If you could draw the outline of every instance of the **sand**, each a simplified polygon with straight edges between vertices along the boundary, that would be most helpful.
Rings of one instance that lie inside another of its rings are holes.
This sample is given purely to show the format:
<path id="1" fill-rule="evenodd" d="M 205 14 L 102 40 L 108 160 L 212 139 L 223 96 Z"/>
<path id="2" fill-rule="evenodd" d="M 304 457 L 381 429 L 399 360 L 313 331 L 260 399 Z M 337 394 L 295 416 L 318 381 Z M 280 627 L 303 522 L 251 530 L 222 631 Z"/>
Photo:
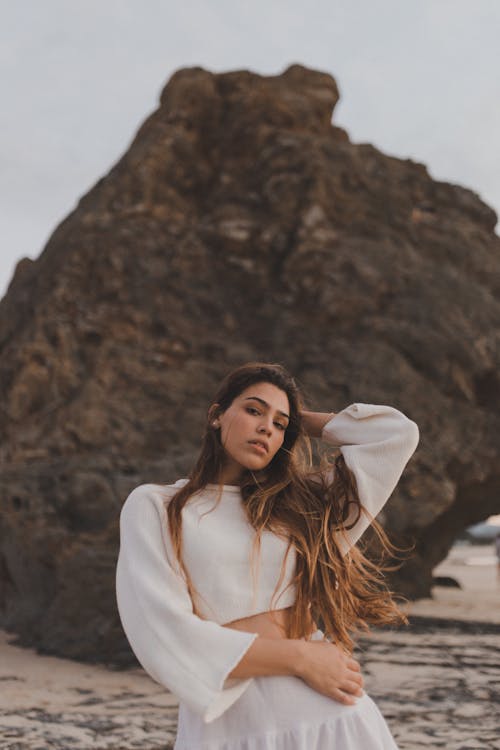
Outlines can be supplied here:
<path id="1" fill-rule="evenodd" d="M 463 588 L 433 587 L 433 599 L 423 599 L 410 605 L 410 613 L 421 616 L 470 621 L 484 621 L 500 624 L 500 578 L 497 573 L 496 558 L 492 545 L 478 545 L 460 544 L 453 547 L 446 560 L 435 569 L 434 575 L 455 578 Z"/>
<path id="2" fill-rule="evenodd" d="M 496 566 L 491 547 L 455 546 L 447 559 L 436 571 L 437 575 L 455 577 L 462 586 L 461 590 L 436 586 L 433 599 L 419 601 L 408 607 L 413 623 L 408 629 L 378 631 L 360 640 L 357 655 L 362 664 L 367 690 L 376 701 L 389 724 L 401 750 L 419 750 L 423 748 L 444 748 L 454 750 L 500 749 L 500 589 L 496 577 Z M 171 748 L 175 737 L 178 700 L 138 668 L 122 671 L 36 654 L 33 650 L 12 646 L 13 635 L 0 631 L 0 748 L 12 750 L 73 749 L 119 750 Z"/>

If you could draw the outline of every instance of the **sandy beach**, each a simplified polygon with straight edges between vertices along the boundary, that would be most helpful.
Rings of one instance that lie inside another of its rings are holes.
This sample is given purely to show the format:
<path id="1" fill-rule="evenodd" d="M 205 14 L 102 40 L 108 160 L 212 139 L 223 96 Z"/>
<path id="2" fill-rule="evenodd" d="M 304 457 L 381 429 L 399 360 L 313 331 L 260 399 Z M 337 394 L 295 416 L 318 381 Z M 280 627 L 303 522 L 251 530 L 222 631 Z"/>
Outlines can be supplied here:
<path id="1" fill-rule="evenodd" d="M 361 660 L 369 692 L 377 702 L 388 722 L 401 750 L 419 750 L 425 748 L 445 748 L 449 750 L 475 750 L 500 748 L 500 585 L 497 580 L 497 564 L 492 545 L 455 545 L 444 562 L 435 569 L 435 576 L 454 578 L 462 588 L 433 587 L 433 598 L 419 600 L 408 607 L 412 625 L 404 630 L 381 632 L 361 641 L 362 651 Z"/>
<path id="2" fill-rule="evenodd" d="M 446 560 L 436 570 L 436 575 L 454 577 L 462 588 L 434 587 L 433 598 L 410 604 L 411 627 L 402 629 L 378 631 L 360 639 L 357 655 L 362 664 L 367 690 L 376 701 L 388 722 L 401 750 L 419 750 L 423 748 L 445 748 L 449 750 L 500 749 L 500 592 L 492 546 L 456 545 Z M 175 737 L 178 700 L 138 668 L 122 671 L 36 654 L 33 650 L 12 646 L 15 635 L 0 631 L 0 748 L 12 750 L 84 750 L 151 750 L 171 748 Z"/>

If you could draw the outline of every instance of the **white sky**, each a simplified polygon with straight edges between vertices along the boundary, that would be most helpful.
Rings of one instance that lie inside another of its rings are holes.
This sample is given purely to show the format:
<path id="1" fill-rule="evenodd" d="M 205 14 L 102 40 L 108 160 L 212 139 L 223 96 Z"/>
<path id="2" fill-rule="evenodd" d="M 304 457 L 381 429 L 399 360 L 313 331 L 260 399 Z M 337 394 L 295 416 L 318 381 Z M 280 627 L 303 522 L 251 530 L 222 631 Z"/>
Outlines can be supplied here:
<path id="1" fill-rule="evenodd" d="M 294 62 L 334 74 L 342 94 L 333 122 L 346 128 L 353 142 L 370 142 L 388 154 L 425 163 L 434 178 L 469 186 L 500 214 L 499 144 L 500 122 L 500 0 L 254 0 L 245 4 L 227 0 L 0 0 L 0 237 L 0 298 L 5 292 L 19 257 L 37 257 L 54 229 L 80 198 L 111 166 L 127 148 L 141 122 L 155 109 L 160 91 L 175 69 L 196 65 L 218 72 L 247 68 L 263 75 L 277 74 Z"/>

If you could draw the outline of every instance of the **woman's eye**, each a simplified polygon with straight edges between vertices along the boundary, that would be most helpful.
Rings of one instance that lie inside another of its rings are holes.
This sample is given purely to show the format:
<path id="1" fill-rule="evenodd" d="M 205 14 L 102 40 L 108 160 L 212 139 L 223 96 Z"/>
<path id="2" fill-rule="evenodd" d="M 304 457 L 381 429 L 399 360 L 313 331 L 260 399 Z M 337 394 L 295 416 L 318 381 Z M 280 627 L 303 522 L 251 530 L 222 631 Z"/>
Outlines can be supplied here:
<path id="1" fill-rule="evenodd" d="M 260 415 L 260 411 L 255 408 L 251 407 L 247 407 L 246 409 L 248 413 L 259 415 Z M 286 430 L 286 426 L 280 423 L 273 423 L 284 432 Z"/>

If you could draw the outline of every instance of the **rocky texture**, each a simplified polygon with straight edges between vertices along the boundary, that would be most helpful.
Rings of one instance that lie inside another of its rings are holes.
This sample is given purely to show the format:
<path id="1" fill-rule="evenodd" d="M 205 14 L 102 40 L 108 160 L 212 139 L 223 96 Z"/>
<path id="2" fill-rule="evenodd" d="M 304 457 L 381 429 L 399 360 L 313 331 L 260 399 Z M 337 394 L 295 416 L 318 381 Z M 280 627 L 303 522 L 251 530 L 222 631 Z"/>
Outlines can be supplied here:
<path id="1" fill-rule="evenodd" d="M 467 189 L 432 180 L 423 165 L 386 156 L 367 144 L 354 144 L 330 119 L 339 94 L 333 77 L 295 65 L 276 77 L 263 77 L 244 71 L 215 75 L 199 68 L 178 71 L 165 86 L 158 109 L 145 121 L 126 154 L 56 229 L 38 261 L 21 260 L 0 309 L 0 623 L 43 651 L 88 659 L 131 659 L 115 611 L 114 588 L 118 511 L 128 490 L 142 481 L 170 482 L 186 474 L 193 461 L 214 387 L 229 367 L 256 358 L 285 363 L 307 390 L 311 408 L 339 410 L 354 400 L 393 404 L 420 424 L 421 442 L 384 514 L 384 522 L 398 542 L 416 541 L 416 555 L 400 572 L 399 584 L 409 595 L 429 594 L 431 572 L 461 528 L 500 510 L 500 416 L 495 408 L 500 399 L 500 240 L 494 233 L 496 214 Z"/>
<path id="2" fill-rule="evenodd" d="M 52 750 L 87 750 L 92 747 L 98 750 L 147 750 L 172 748 L 175 738 L 177 723 L 178 701 L 174 696 L 152 680 L 140 668 L 114 671 L 95 665 L 91 666 L 51 656 L 39 656 L 27 649 L 21 649 L 11 645 L 5 632 L 0 630 L 0 750 L 37 750 L 48 748 Z"/>
<path id="3" fill-rule="evenodd" d="M 497 714 L 492 708 L 500 699 L 500 674 L 498 668 L 500 629 L 498 625 L 483 629 L 458 623 L 451 627 L 441 627 L 436 630 L 424 620 L 416 623 L 409 631 L 377 633 L 369 642 L 363 639 L 360 660 L 368 691 L 378 704 L 392 731 L 400 750 L 418 750 L 426 748 L 453 750 L 492 750 L 500 747 L 500 721 Z"/>
<path id="4" fill-rule="evenodd" d="M 401 750 L 418 750 L 444 748 L 448 750 L 495 750 L 500 748 L 500 721 L 494 708 L 500 700 L 500 676 L 498 668 L 500 627 L 457 624 L 453 627 L 429 625 L 420 619 L 409 630 L 378 632 L 362 640 L 356 655 L 360 660 L 367 690 L 382 711 Z M 89 667 L 52 657 L 32 657 L 11 646 L 0 645 L 4 659 L 0 672 L 2 688 L 0 700 L 0 750 L 23 750 L 49 747 L 58 750 L 94 748 L 98 750 L 167 750 L 173 747 L 177 725 L 177 700 L 138 669 L 115 672 L 96 666 Z"/>

